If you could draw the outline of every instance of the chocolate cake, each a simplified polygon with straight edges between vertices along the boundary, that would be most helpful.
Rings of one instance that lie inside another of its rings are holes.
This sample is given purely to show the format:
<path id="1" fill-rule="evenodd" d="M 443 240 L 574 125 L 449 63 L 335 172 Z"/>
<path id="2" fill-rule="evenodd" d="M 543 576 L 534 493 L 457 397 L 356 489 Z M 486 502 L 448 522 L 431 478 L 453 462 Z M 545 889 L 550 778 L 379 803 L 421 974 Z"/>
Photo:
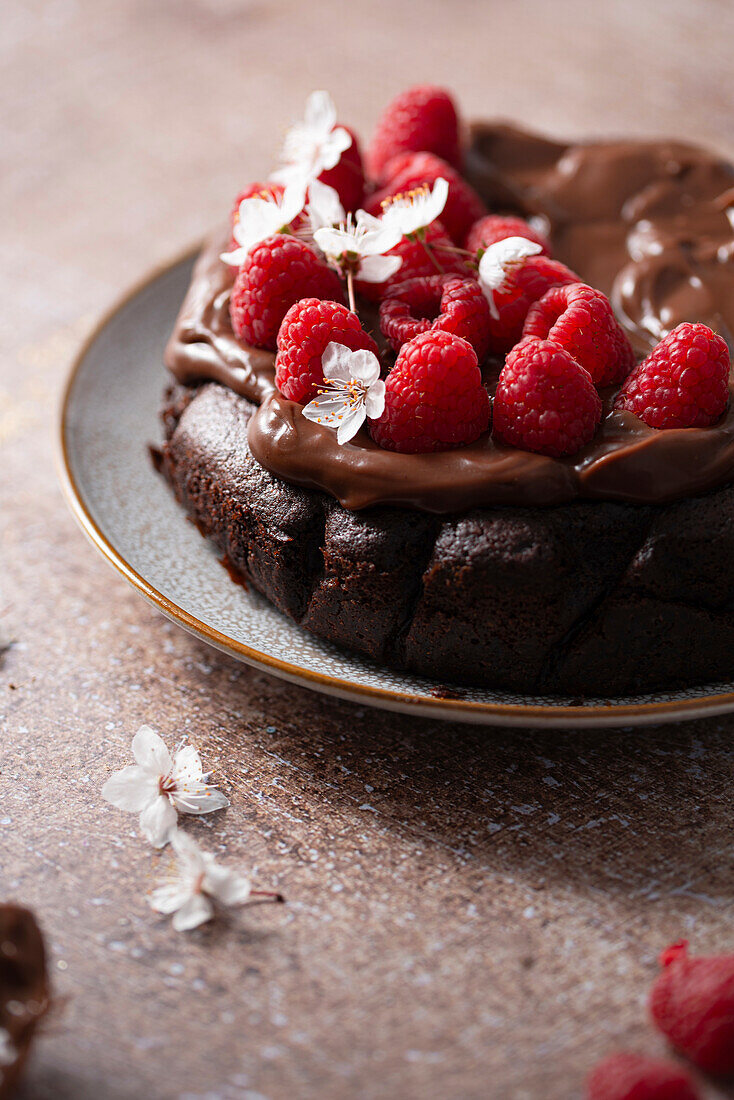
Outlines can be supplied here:
<path id="1" fill-rule="evenodd" d="M 44 942 L 33 914 L 28 910 L 12 904 L 0 904 L 0 1035 L 3 1039 L 2 1048 L 3 1056 L 0 1060 L 0 1100 L 5 1100 L 11 1096 L 24 1066 L 38 1022 L 48 1009 L 49 993 Z"/>
<path id="2" fill-rule="evenodd" d="M 557 458 L 503 445 L 487 434 L 465 447 L 424 454 L 401 454 L 379 448 L 364 429 L 345 447 L 273 388 L 274 354 L 244 344 L 232 331 L 228 306 L 235 271 L 218 258 L 227 242 L 222 233 L 203 251 L 165 354 L 172 377 L 162 412 L 165 436 L 160 466 L 184 508 L 245 578 L 303 628 L 382 663 L 458 683 L 536 693 L 611 695 L 729 679 L 734 671 L 734 581 L 730 568 L 734 546 L 734 402 L 711 427 L 657 430 L 615 404 L 616 388 L 602 390 L 603 418 L 593 439 L 573 455 Z M 732 344 L 734 312 L 733 166 L 709 152 L 674 141 L 557 142 L 505 125 L 475 125 L 465 157 L 465 174 L 489 208 L 533 219 L 549 235 L 554 256 L 606 294 L 640 358 L 681 321 L 703 321 Z M 485 383 L 492 393 L 500 363 L 485 364 Z M 359 312 L 369 330 L 370 306 L 361 302 Z"/>

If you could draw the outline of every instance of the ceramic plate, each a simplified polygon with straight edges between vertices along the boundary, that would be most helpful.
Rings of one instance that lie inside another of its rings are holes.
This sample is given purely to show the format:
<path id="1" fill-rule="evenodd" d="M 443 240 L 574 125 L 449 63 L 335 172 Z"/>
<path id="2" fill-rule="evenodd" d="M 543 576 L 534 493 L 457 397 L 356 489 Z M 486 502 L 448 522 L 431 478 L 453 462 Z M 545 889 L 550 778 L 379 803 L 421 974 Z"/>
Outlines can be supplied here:
<path id="1" fill-rule="evenodd" d="M 734 684 L 713 684 L 677 693 L 583 701 L 464 689 L 385 669 L 303 632 L 256 593 L 233 583 L 218 559 L 216 551 L 187 520 L 161 477 L 154 472 L 146 445 L 161 438 L 157 415 L 166 374 L 162 364 L 163 350 L 190 278 L 193 259 L 191 255 L 150 276 L 102 321 L 79 354 L 68 381 L 61 413 L 61 479 L 74 513 L 90 540 L 127 580 L 164 613 L 200 639 L 248 663 L 303 686 L 365 704 L 432 717 L 488 724 L 534 726 L 612 726 L 653 723 L 720 713 L 734 709 Z"/>

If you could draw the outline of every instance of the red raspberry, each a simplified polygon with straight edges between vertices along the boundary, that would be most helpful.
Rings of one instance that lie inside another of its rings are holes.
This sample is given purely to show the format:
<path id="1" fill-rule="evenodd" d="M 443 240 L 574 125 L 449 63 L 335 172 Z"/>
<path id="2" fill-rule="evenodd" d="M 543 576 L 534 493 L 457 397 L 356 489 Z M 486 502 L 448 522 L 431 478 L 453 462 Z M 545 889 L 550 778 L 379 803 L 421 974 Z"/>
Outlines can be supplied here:
<path id="1" fill-rule="evenodd" d="M 659 343 L 652 352 L 627 378 L 615 402 L 616 407 L 632 412 L 649 426 L 657 429 L 699 427 L 709 426 L 719 419 L 727 407 L 730 364 L 729 352 L 724 340 L 702 323 L 681 323 Z"/>
<path id="2" fill-rule="evenodd" d="M 230 301 L 230 318 L 235 335 L 246 343 L 270 350 L 275 350 L 278 331 L 285 314 L 294 302 L 308 296 L 324 299 L 344 300 L 342 286 L 337 274 L 320 259 L 305 243 L 290 235 L 278 234 L 256 245 L 249 253 L 239 269 L 232 289 Z"/>
<path id="3" fill-rule="evenodd" d="M 661 953 L 660 962 L 663 969 L 652 988 L 649 1000 L 649 1009 L 654 1022 L 675 1048 L 706 1072 L 717 1075 L 734 1075 L 734 954 L 691 958 L 687 954 L 687 941 L 681 941 Z"/>
<path id="4" fill-rule="evenodd" d="M 468 251 L 475 254 L 481 250 L 485 249 L 495 242 L 515 236 L 523 237 L 540 245 L 546 255 L 551 255 L 551 248 L 548 239 L 542 234 L 537 231 L 525 220 L 516 216 L 489 214 L 473 224 L 468 232 L 464 245 Z"/>
<path id="5" fill-rule="evenodd" d="M 532 336 L 553 341 L 566 349 L 590 374 L 596 385 L 604 386 L 623 381 L 635 365 L 635 356 L 629 340 L 617 322 L 608 299 L 600 292 L 580 282 L 553 287 L 530 307 L 523 328 L 523 336 Z"/>
<path id="6" fill-rule="evenodd" d="M 586 1085 L 586 1100 L 698 1100 L 698 1094 L 688 1074 L 673 1063 L 632 1053 L 614 1053 L 598 1063 L 588 1078 Z"/>
<path id="7" fill-rule="evenodd" d="M 449 275 L 435 274 L 427 277 L 415 278 L 399 283 L 388 291 L 381 304 L 379 317 L 381 331 L 396 352 L 407 342 L 423 332 L 441 330 L 460 336 L 472 345 L 480 363 L 487 357 L 489 343 L 489 305 L 476 280 Z"/>
<path id="8" fill-rule="evenodd" d="M 496 439 L 511 446 L 555 457 L 574 454 L 592 438 L 601 417 L 602 407 L 599 395 L 588 372 L 576 362 L 566 350 L 551 342 L 528 337 L 511 350 L 500 373 L 493 406 L 493 429 Z"/>
<path id="9" fill-rule="evenodd" d="M 400 255 L 403 261 L 399 270 L 384 283 L 367 283 L 360 280 L 355 280 L 355 285 L 361 295 L 371 301 L 381 301 L 388 289 L 411 278 L 437 274 L 436 266 L 419 240 L 404 237 L 387 255 Z M 436 220 L 425 229 L 425 238 L 444 273 L 464 275 L 471 275 L 470 269 L 462 257 L 455 251 L 453 243 L 440 222 Z"/>
<path id="10" fill-rule="evenodd" d="M 331 342 L 343 344 L 352 350 L 367 349 L 379 357 L 377 345 L 370 335 L 362 329 L 359 318 L 342 304 L 313 298 L 305 298 L 293 304 L 286 314 L 278 332 L 275 382 L 278 389 L 287 398 L 304 404 L 316 396 L 318 386 L 323 384 L 324 378 L 321 360 L 327 345 Z"/>
<path id="11" fill-rule="evenodd" d="M 318 177 L 321 182 L 333 188 L 338 192 L 340 200 L 346 212 L 355 211 L 362 205 L 364 194 L 364 173 L 361 153 L 356 135 L 352 129 L 342 124 L 337 124 L 349 133 L 352 138 L 352 144 L 342 153 L 339 161 L 333 168 L 326 170 Z"/>
<path id="12" fill-rule="evenodd" d="M 459 125 L 456 108 L 450 95 L 441 88 L 427 85 L 413 87 L 403 92 L 388 105 L 379 120 L 367 153 L 367 163 L 370 175 L 376 182 L 383 182 L 383 174 L 389 160 L 400 152 L 431 151 L 455 166 L 460 164 Z"/>
<path id="13" fill-rule="evenodd" d="M 440 218 L 446 230 L 456 244 L 462 243 L 471 225 L 486 213 L 486 206 L 478 194 L 452 166 L 431 152 L 403 153 L 389 163 L 389 177 L 385 186 L 371 196 L 365 205 L 368 212 L 378 216 L 382 213 L 382 202 L 397 194 L 411 191 L 424 184 L 432 185 L 441 176 L 449 182 L 449 193 L 446 204 Z"/>
<path id="14" fill-rule="evenodd" d="M 492 351 L 497 354 L 507 353 L 521 338 L 524 323 L 531 305 L 545 294 L 552 286 L 580 282 L 579 277 L 560 262 L 540 254 L 527 257 L 519 264 L 508 266 L 504 286 L 492 292 L 495 309 L 499 316 L 490 315 L 490 335 Z"/>
<path id="15" fill-rule="evenodd" d="M 490 411 L 488 394 L 483 386 L 476 353 L 466 341 L 448 332 L 433 329 L 420 335 L 402 347 L 395 364 L 386 381 L 385 409 L 381 417 L 370 425 L 372 437 L 384 448 L 405 453 L 425 453 L 455 448 L 475 441 L 488 428 Z"/>

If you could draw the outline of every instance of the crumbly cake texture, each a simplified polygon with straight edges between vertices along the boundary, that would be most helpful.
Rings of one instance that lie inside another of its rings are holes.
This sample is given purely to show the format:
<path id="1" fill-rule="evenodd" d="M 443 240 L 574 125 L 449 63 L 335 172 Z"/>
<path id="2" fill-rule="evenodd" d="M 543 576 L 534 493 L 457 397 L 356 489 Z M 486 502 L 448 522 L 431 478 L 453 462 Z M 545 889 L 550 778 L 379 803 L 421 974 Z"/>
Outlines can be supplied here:
<path id="1" fill-rule="evenodd" d="M 446 518 L 387 506 L 351 512 L 323 493 L 292 486 L 270 474 L 250 456 L 246 426 L 256 406 L 221 385 L 207 382 L 198 388 L 170 387 L 162 410 L 166 436 L 161 467 L 183 507 L 244 577 L 303 628 L 378 661 L 447 681 L 535 693 L 611 695 L 712 681 L 730 676 L 734 635 L 734 574 L 728 567 L 734 554 L 734 487 L 658 508 L 585 501 L 549 509 L 485 508 Z"/>
<path id="2" fill-rule="evenodd" d="M 267 355 L 236 346 L 227 330 L 226 288 L 223 284 L 203 311 L 184 309 L 166 357 L 178 380 L 166 392 L 162 414 L 165 438 L 159 465 L 187 512 L 253 586 L 305 629 L 384 664 L 450 682 L 523 692 L 604 697 L 730 679 L 734 665 L 734 576 L 728 567 L 734 552 L 734 488 L 728 486 L 667 504 L 637 504 L 581 499 L 551 507 L 484 506 L 447 514 L 381 504 L 350 511 L 324 491 L 292 484 L 272 474 L 253 458 L 248 443 L 248 424 L 260 402 L 268 398 Z M 572 232 L 565 217 L 555 165 L 570 155 L 580 161 L 579 178 L 584 179 L 586 152 L 499 127 L 479 130 L 469 153 L 470 178 L 491 208 L 548 216 L 555 254 L 612 295 L 612 277 L 626 261 L 622 249 L 626 228 L 618 224 L 620 195 L 611 196 L 604 226 L 584 221 Z M 718 192 L 729 170 L 684 147 L 671 145 L 683 166 L 669 186 L 677 189 L 690 177 L 706 196 Z M 655 280 L 659 255 L 637 264 L 635 290 L 618 297 L 628 318 L 666 284 Z M 538 190 L 527 187 L 525 164 L 530 176 L 553 180 L 546 206 L 538 204 Z M 630 333 L 639 354 L 646 354 L 653 338 L 633 324 Z M 601 271 L 593 242 L 612 236 L 615 242 Z M 668 146 L 649 154 L 634 147 L 635 160 L 658 165 Z M 666 245 L 673 249 L 673 231 L 664 223 Z M 669 215 L 668 204 L 660 199 L 661 225 Z M 654 206 L 657 194 L 642 190 L 647 205 Z M 502 175 L 491 168 L 493 158 L 505 164 Z M 581 255 L 587 255 L 594 272 L 587 275 Z M 687 156 L 694 167 L 683 175 Z"/>

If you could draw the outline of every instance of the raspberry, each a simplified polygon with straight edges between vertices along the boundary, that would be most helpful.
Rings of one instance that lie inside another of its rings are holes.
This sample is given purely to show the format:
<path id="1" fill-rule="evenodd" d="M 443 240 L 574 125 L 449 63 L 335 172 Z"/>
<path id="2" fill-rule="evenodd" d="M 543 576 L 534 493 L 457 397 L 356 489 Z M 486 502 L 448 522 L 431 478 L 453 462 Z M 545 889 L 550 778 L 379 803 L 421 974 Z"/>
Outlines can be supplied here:
<path id="1" fill-rule="evenodd" d="M 590 374 L 596 385 L 603 386 L 623 381 L 635 365 L 635 356 L 629 340 L 617 322 L 608 299 L 600 292 L 580 282 L 553 287 L 530 307 L 523 328 L 523 336 L 532 336 L 553 341 L 566 349 Z"/>
<path id="2" fill-rule="evenodd" d="M 488 394 L 483 385 L 476 354 L 470 344 L 456 335 L 439 330 L 432 330 L 421 334 L 402 347 L 395 364 L 386 381 L 385 408 L 381 417 L 370 425 L 372 437 L 384 448 L 405 453 L 425 453 L 455 448 L 475 441 L 488 427 L 490 411 Z"/>
<path id="3" fill-rule="evenodd" d="M 528 337 L 511 350 L 500 373 L 493 406 L 493 430 L 496 439 L 515 447 L 555 457 L 574 454 L 592 438 L 601 417 L 602 406 L 599 395 L 588 372 L 576 362 L 566 350 L 551 342 Z"/>
<path id="4" fill-rule="evenodd" d="M 660 962 L 663 969 L 652 988 L 649 1000 L 649 1009 L 654 1022 L 675 1048 L 706 1072 L 718 1075 L 734 1075 L 734 954 L 690 958 L 687 953 L 687 941 L 681 941 L 661 953 Z"/>
<path id="5" fill-rule="evenodd" d="M 671 428 L 706 427 L 718 420 L 725 410 L 728 402 L 729 354 L 725 341 L 702 323 L 681 323 L 659 343 L 652 352 L 627 378 L 615 402 L 616 408 L 629 410 L 651 427 L 659 429 Z"/>
<path id="6" fill-rule="evenodd" d="M 359 318 L 340 303 L 312 298 L 305 298 L 293 304 L 286 314 L 278 332 L 276 366 L 276 386 L 285 397 L 304 404 L 316 395 L 318 386 L 324 382 L 321 360 L 327 345 L 333 341 L 344 345 L 352 350 L 365 349 L 379 357 L 378 348 L 371 336 L 362 329 Z"/>
<path id="7" fill-rule="evenodd" d="M 515 216 L 491 214 L 480 219 L 472 225 L 466 237 L 464 247 L 471 253 L 475 253 L 485 249 L 497 241 L 517 236 L 530 240 L 540 245 L 545 255 L 551 255 L 550 243 L 544 235 L 533 229 L 531 225 L 523 219 Z"/>
<path id="8" fill-rule="evenodd" d="M 353 130 L 349 127 L 339 125 L 349 133 L 352 138 L 352 144 L 342 153 L 339 161 L 333 168 L 326 170 L 318 177 L 321 182 L 335 189 L 338 193 L 342 205 L 347 212 L 354 211 L 361 206 L 364 196 L 364 173 L 361 154 L 357 138 Z"/>
<path id="9" fill-rule="evenodd" d="M 250 251 L 238 272 L 232 289 L 230 301 L 230 318 L 235 335 L 246 343 L 270 350 L 275 350 L 278 330 L 287 311 L 296 301 L 307 296 L 324 299 L 343 300 L 343 290 L 337 274 L 322 261 L 305 243 L 288 234 L 278 234 L 259 243 Z"/>
<path id="10" fill-rule="evenodd" d="M 579 277 L 558 261 L 540 254 L 526 257 L 521 264 L 509 266 L 503 286 L 492 293 L 495 310 L 498 315 L 490 314 L 490 337 L 492 351 L 497 354 L 507 353 L 521 338 L 524 323 L 531 305 L 545 294 L 552 286 L 580 282 Z"/>
<path id="11" fill-rule="evenodd" d="M 379 120 L 367 153 L 367 163 L 370 175 L 376 182 L 383 182 L 383 174 L 389 160 L 400 152 L 431 151 L 454 165 L 460 165 L 459 126 L 456 108 L 450 95 L 441 88 L 427 85 L 408 88 L 388 105 Z"/>
<path id="12" fill-rule="evenodd" d="M 441 330 L 460 336 L 472 345 L 480 363 L 486 358 L 489 344 L 489 305 L 476 280 L 449 275 L 435 274 L 427 277 L 415 278 L 399 283 L 388 291 L 381 304 L 379 317 L 381 331 L 396 352 L 407 342 L 423 332 Z"/>
<path id="13" fill-rule="evenodd" d="M 355 285 L 361 295 L 371 301 L 381 301 L 388 289 L 411 278 L 437 274 L 436 266 L 419 240 L 404 237 L 387 255 L 400 255 L 403 262 L 399 270 L 384 283 L 367 283 L 356 279 Z M 425 239 L 432 248 L 433 254 L 445 273 L 465 275 L 470 275 L 470 270 L 462 257 L 455 252 L 453 243 L 440 222 L 436 220 L 425 229 Z"/>
<path id="14" fill-rule="evenodd" d="M 440 219 L 454 242 L 459 245 L 464 239 L 472 224 L 486 214 L 486 207 L 482 199 L 452 166 L 431 152 L 404 153 L 389 162 L 389 177 L 385 185 L 371 196 L 365 205 L 368 212 L 378 216 L 382 211 L 382 202 L 393 195 L 411 191 L 423 184 L 431 185 L 441 176 L 449 182 L 449 195 Z"/>
<path id="15" fill-rule="evenodd" d="M 673 1063 L 632 1053 L 614 1053 L 598 1063 L 588 1078 L 586 1085 L 586 1100 L 698 1100 L 698 1094 L 689 1076 Z"/>

